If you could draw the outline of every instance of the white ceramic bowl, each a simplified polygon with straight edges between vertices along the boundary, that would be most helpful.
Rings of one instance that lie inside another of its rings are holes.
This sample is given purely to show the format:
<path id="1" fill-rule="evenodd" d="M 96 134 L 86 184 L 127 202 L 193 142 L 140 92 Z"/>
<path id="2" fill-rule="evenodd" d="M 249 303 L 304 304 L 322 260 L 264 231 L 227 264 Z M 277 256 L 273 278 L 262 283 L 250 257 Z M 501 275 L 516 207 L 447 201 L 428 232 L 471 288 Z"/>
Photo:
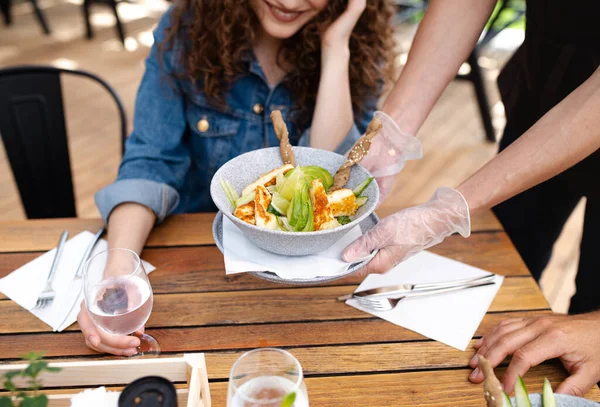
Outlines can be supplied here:
<path id="1" fill-rule="evenodd" d="M 369 197 L 367 203 L 361 207 L 353 217 L 352 222 L 335 229 L 310 232 L 290 232 L 270 230 L 252 225 L 242 221 L 233 215 L 234 209 L 225 194 L 219 182 L 221 178 L 230 182 L 234 187 L 238 194 L 248 185 L 256 180 L 263 174 L 283 165 L 278 147 L 273 147 L 251 151 L 236 157 L 224 164 L 215 174 L 211 182 L 210 190 L 212 199 L 219 210 L 233 222 L 252 242 L 263 249 L 276 254 L 291 256 L 307 255 L 319 252 L 331 246 L 351 229 L 372 213 L 377 205 L 379 197 L 379 189 L 376 182 L 372 182 L 361 195 Z M 301 166 L 316 165 L 325 168 L 333 175 L 345 160 L 343 156 L 333 152 L 305 147 L 293 147 L 297 164 Z M 352 168 L 350 177 L 346 187 L 353 189 L 369 177 L 369 172 L 360 165 L 356 165 Z"/>
<path id="2" fill-rule="evenodd" d="M 596 407 L 600 406 L 598 403 L 588 400 L 576 397 L 559 394 L 555 394 L 556 402 L 557 407 Z M 541 396 L 540 394 L 530 394 L 529 396 L 532 406 L 533 407 L 543 407 Z M 511 399 L 513 406 L 516 406 L 516 402 L 513 396 Z"/>

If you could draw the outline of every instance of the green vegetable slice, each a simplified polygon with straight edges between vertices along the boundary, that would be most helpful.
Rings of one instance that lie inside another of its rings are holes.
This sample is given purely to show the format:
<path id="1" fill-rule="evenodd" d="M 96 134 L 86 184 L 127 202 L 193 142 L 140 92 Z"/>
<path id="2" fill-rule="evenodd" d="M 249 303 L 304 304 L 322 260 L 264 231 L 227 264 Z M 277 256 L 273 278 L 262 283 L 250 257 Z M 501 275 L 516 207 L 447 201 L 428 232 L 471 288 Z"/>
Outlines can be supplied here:
<path id="1" fill-rule="evenodd" d="M 272 196 L 271 204 L 278 212 L 282 214 L 286 214 L 289 206 L 290 202 L 281 196 L 279 193 L 275 192 Z"/>
<path id="2" fill-rule="evenodd" d="M 290 231 L 290 230 L 283 220 L 285 218 L 277 216 L 276 221 L 277 219 L 277 223 L 281 230 L 288 232 Z"/>
<path id="3" fill-rule="evenodd" d="M 508 395 L 508 394 L 505 393 L 507 392 L 503 392 L 503 407 L 513 407 L 512 403 Z"/>
<path id="4" fill-rule="evenodd" d="M 302 231 L 308 232 L 310 231 L 314 231 L 314 214 L 313 210 L 312 203 L 309 196 L 308 201 L 308 216 L 306 224 Z"/>
<path id="5" fill-rule="evenodd" d="M 309 192 L 309 184 L 304 180 L 300 180 L 296 185 L 294 196 L 294 200 L 292 212 L 292 216 L 289 220 L 290 224 L 293 226 L 295 231 L 302 231 L 305 227 L 308 221 L 309 216 L 312 212 L 312 207 Z"/>
<path id="6" fill-rule="evenodd" d="M 340 216 L 336 218 L 338 222 L 342 225 L 348 224 L 348 223 L 352 222 L 352 219 L 348 216 L 343 215 L 345 216 Z"/>
<path id="7" fill-rule="evenodd" d="M 269 206 L 267 210 L 267 212 L 271 213 L 279 217 L 279 216 L 283 216 L 283 214 L 276 210 L 272 205 L 273 204 L 269 204 Z"/>
<path id="8" fill-rule="evenodd" d="M 294 392 L 287 394 L 284 398 L 280 407 L 292 407 L 296 399 L 296 393 Z"/>
<path id="9" fill-rule="evenodd" d="M 236 202 L 239 197 L 232 184 L 228 181 L 221 178 L 219 181 L 222 188 L 228 199 L 233 207 L 236 208 Z"/>
<path id="10" fill-rule="evenodd" d="M 368 201 L 368 197 L 362 196 L 360 196 L 356 198 L 356 203 L 358 207 L 360 207 L 364 205 Z"/>
<path id="11" fill-rule="evenodd" d="M 291 173 L 291 175 L 286 179 L 282 185 L 278 190 L 278 193 L 284 198 L 289 201 L 293 198 L 295 193 L 296 185 L 304 176 L 302 169 L 299 167 L 297 167 L 287 173 L 286 175 Z"/>
<path id="12" fill-rule="evenodd" d="M 542 396 L 542 402 L 543 407 L 556 407 L 556 402 L 554 394 L 550 383 L 548 379 L 546 378 L 545 377 L 544 382 Z"/>
<path id="13" fill-rule="evenodd" d="M 255 200 L 255 191 L 253 191 L 241 197 L 236 200 L 236 204 L 235 206 L 236 208 L 242 205 L 246 204 Z"/>
<path id="14" fill-rule="evenodd" d="M 315 179 L 320 179 L 326 191 L 326 193 L 333 184 L 333 178 L 331 174 L 325 169 L 321 167 L 317 166 L 302 166 L 302 171 L 303 171 L 308 182 L 311 183 Z"/>
<path id="15" fill-rule="evenodd" d="M 282 186 L 286 179 L 284 174 L 283 172 L 279 172 L 276 177 L 276 182 L 275 187 L 276 185 L 276 190 L 280 190 L 278 189 Z M 288 171 L 289 174 L 292 171 Z"/>
<path id="16" fill-rule="evenodd" d="M 367 188 L 372 181 L 373 181 L 374 177 L 371 177 L 366 180 L 353 189 L 353 192 L 356 197 L 359 197 L 362 192 Z"/>
<path id="17" fill-rule="evenodd" d="M 526 387 L 522 377 L 519 376 L 516 384 L 515 391 L 516 407 L 532 407 L 531 403 L 529 399 Z"/>

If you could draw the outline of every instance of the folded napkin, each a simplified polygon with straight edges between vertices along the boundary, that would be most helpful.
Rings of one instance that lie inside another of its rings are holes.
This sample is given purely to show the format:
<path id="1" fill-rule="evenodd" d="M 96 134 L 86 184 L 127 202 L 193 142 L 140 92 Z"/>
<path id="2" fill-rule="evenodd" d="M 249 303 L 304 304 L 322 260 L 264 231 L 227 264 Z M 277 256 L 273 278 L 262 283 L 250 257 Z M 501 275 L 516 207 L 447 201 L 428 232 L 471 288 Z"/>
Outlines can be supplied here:
<path id="1" fill-rule="evenodd" d="M 87 389 L 75 395 L 71 398 L 71 407 L 117 407 L 120 394 L 119 392 L 107 391 L 105 387 L 104 386 L 94 389 Z"/>
<path id="2" fill-rule="evenodd" d="M 423 297 L 408 298 L 399 303 L 393 310 L 384 312 L 371 311 L 363 308 L 353 299 L 347 301 L 348 305 L 463 351 L 465 350 L 476 331 L 502 283 L 504 277 L 496 275 L 495 284 L 487 286 Z M 491 274 L 486 271 L 425 251 L 408 259 L 385 274 L 370 274 L 357 289 L 357 291 L 379 287 L 400 284 L 428 283 L 479 277 Z"/>
<path id="3" fill-rule="evenodd" d="M 342 260 L 341 253 L 346 246 L 362 235 L 361 229 L 358 225 L 352 229 L 341 239 L 329 248 L 317 254 L 305 256 L 284 256 L 271 253 L 260 248 L 249 240 L 227 217 L 223 217 L 223 239 L 225 266 L 227 275 L 244 272 L 259 272 L 270 271 L 285 279 L 309 279 L 317 277 L 343 275 L 351 265 Z"/>
<path id="4" fill-rule="evenodd" d="M 0 280 L 0 291 L 12 300 L 29 311 L 49 326 L 55 331 L 62 331 L 75 322 L 80 309 L 79 304 L 83 299 L 83 278 L 78 285 L 72 285 L 76 273 L 82 257 L 86 249 L 95 235 L 87 230 L 66 241 L 52 283 L 56 296 L 52 304 L 42 309 L 32 310 L 36 303 L 37 299 L 45 287 L 48 274 L 56 252 L 56 248 L 47 252 L 16 270 Z M 101 238 L 97 243 L 90 257 L 107 249 L 107 241 Z M 148 273 L 156 268 L 143 260 L 144 269 Z M 76 306 L 70 310 L 73 300 L 78 297 Z"/>

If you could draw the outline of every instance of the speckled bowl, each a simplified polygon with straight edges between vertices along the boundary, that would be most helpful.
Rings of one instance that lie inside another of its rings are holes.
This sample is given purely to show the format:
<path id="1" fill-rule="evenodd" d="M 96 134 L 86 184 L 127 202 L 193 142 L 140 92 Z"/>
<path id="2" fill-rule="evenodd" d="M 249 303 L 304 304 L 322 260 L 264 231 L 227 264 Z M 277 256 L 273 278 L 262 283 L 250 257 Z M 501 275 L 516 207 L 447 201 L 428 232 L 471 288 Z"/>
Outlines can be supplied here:
<path id="1" fill-rule="evenodd" d="M 369 198 L 366 204 L 359 208 L 352 222 L 335 229 L 311 232 L 288 232 L 271 230 L 248 224 L 233 216 L 233 208 L 220 185 L 219 181 L 221 178 L 230 182 L 239 194 L 245 187 L 259 178 L 263 174 L 283 165 L 278 147 L 272 147 L 249 152 L 236 157 L 224 164 L 215 174 L 211 182 L 210 190 L 212 199 L 219 210 L 233 222 L 244 234 L 258 246 L 267 251 L 281 255 L 296 256 L 313 254 L 324 250 L 332 245 L 350 230 L 373 212 L 379 199 L 379 189 L 376 182 L 372 182 L 365 190 L 362 195 Z M 343 156 L 333 152 L 305 147 L 293 147 L 294 152 L 298 166 L 315 165 L 323 167 L 333 175 L 345 160 Z M 349 181 L 346 186 L 350 188 L 354 188 L 370 176 L 369 172 L 360 165 L 356 165 L 352 168 Z"/>
<path id="2" fill-rule="evenodd" d="M 555 394 L 556 402 L 557 407 L 596 407 L 600 406 L 598 403 L 588 400 L 576 397 L 565 395 L 559 394 Z M 541 394 L 530 394 L 529 396 L 532 406 L 533 407 L 542 407 Z M 511 399 L 513 405 L 517 405 L 513 396 Z"/>

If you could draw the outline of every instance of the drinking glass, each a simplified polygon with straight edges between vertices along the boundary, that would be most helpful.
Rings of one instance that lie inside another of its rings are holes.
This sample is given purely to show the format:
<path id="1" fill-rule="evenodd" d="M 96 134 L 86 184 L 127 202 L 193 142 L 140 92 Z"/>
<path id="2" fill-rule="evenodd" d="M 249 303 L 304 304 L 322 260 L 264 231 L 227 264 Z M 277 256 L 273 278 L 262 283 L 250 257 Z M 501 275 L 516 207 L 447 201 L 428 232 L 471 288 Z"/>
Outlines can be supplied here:
<path id="1" fill-rule="evenodd" d="M 227 407 L 281 407 L 285 400 L 290 400 L 294 397 L 290 393 L 295 393 L 295 400 L 293 404 L 284 404 L 289 407 L 309 407 L 309 402 L 301 365 L 293 355 L 284 350 L 272 348 L 262 348 L 247 352 L 240 357 L 232 367 L 229 380 L 228 400 Z"/>
<path id="2" fill-rule="evenodd" d="M 151 313 L 153 304 L 153 296 L 152 289 L 145 270 L 139 256 L 130 249 L 114 248 L 96 254 L 86 262 L 84 272 L 84 295 L 87 312 L 97 327 L 110 334 L 119 335 L 132 335 L 138 337 L 141 341 L 137 355 L 160 353 L 160 347 L 156 339 L 149 335 L 137 332 L 147 321 Z"/>

